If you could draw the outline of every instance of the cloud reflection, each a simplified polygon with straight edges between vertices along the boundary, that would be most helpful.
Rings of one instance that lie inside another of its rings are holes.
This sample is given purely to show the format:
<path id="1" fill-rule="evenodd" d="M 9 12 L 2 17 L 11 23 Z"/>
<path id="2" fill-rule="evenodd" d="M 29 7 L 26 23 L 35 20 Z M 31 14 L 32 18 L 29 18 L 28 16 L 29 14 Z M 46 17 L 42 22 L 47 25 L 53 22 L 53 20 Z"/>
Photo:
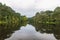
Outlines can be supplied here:
<path id="1" fill-rule="evenodd" d="M 36 31 L 34 27 L 31 25 L 27 24 L 27 26 L 26 27 L 22 26 L 20 30 L 16 31 L 15 30 L 15 34 L 14 32 L 11 37 L 4 40 L 56 40 L 53 35 L 54 34 L 45 34 L 47 33 L 42 34 Z"/>

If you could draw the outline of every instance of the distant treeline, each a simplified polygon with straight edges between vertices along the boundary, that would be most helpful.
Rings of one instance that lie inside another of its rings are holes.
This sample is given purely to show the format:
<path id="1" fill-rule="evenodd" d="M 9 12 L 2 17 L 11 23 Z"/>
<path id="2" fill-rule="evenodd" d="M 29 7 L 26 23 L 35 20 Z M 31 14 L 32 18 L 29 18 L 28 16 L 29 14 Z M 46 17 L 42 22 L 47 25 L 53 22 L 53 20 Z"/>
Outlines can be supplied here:
<path id="1" fill-rule="evenodd" d="M 14 26 L 12 27 L 17 26 L 21 26 L 21 24 L 27 21 L 27 17 L 25 16 L 21 16 L 21 14 L 14 11 L 11 7 L 7 6 L 4 4 L 0 3 L 0 27 L 3 26 L 8 26 L 6 27 L 11 26 L 9 27 Z"/>
<path id="2" fill-rule="evenodd" d="M 54 10 L 54 11 L 49 10 L 38 12 L 37 11 L 36 15 L 31 18 L 29 18 L 29 23 L 40 24 L 60 24 L 60 7 L 56 7 Z"/>

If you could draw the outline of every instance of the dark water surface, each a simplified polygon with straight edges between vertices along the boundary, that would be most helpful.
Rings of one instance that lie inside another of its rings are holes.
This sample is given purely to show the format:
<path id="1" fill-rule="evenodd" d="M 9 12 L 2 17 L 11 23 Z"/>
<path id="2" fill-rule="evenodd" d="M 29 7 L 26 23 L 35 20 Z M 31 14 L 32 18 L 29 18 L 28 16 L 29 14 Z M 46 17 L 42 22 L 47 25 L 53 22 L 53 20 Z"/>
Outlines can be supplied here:
<path id="1" fill-rule="evenodd" d="M 53 32 L 51 33 L 49 33 L 45 32 L 47 30 L 44 29 L 42 30 L 46 30 L 43 32 L 45 33 L 39 32 L 41 31 L 36 31 L 36 28 L 33 26 L 29 24 L 25 25 L 27 26 L 23 26 L 18 30 L 12 32 L 10 33 L 12 34 L 7 34 L 7 37 L 3 40 L 57 40 L 57 38 L 55 37 Z M 59 35 L 56 35 L 56 37 L 57 36 Z M 9 31 L 7 32 L 9 33 Z M 6 36 L 5 34 L 4 36 Z M 3 36 L 2 38 L 4 38 Z M 50 30 L 50 29 L 49 28 L 49 30 Z M 11 29 L 11 31 L 12 31 L 12 30 Z M 9 37 L 9 35 L 10 35 L 10 36 Z M 60 37 L 60 36 L 59 36 L 59 37 Z"/>

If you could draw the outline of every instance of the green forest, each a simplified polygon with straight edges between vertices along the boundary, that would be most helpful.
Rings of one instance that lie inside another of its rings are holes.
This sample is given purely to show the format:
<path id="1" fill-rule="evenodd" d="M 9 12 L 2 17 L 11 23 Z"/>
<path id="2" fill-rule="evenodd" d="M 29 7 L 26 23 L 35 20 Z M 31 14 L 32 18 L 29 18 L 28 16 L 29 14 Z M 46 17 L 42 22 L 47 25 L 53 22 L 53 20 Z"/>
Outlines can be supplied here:
<path id="1" fill-rule="evenodd" d="M 15 12 L 11 7 L 7 6 L 4 4 L 0 3 L 0 26 L 1 26 L 5 27 L 3 26 L 10 27 L 14 27 L 21 26 L 21 24 L 27 22 L 28 19 L 27 18 L 25 15 L 23 16 L 19 13 Z"/>
<path id="2" fill-rule="evenodd" d="M 49 10 L 38 12 L 36 12 L 36 15 L 30 18 L 28 18 L 29 22 L 28 23 L 34 26 L 37 32 L 39 32 L 43 34 L 45 33 L 49 34 L 53 34 L 56 39 L 59 40 L 60 40 L 60 7 L 56 7 L 53 11 Z"/>
<path id="3" fill-rule="evenodd" d="M 17 26 L 15 27 L 20 26 L 24 23 L 35 24 L 47 24 L 51 25 L 56 24 L 57 25 L 58 24 L 59 26 L 60 22 L 60 7 L 56 7 L 54 10 L 54 11 L 49 10 L 38 12 L 36 12 L 36 15 L 30 18 L 26 17 L 25 15 L 23 16 L 22 17 L 21 13 L 15 12 L 11 7 L 7 6 L 5 5 L 7 4 L 4 4 L 0 3 L 0 26 L 4 26 L 3 27 L 5 26 L 9 27 L 13 26 L 11 27 Z"/>
<path id="4" fill-rule="evenodd" d="M 29 23 L 38 24 L 60 24 L 60 7 L 56 7 L 54 10 L 54 11 L 49 10 L 38 12 L 36 12 L 36 15 L 31 18 L 29 18 Z"/>
<path id="5" fill-rule="evenodd" d="M 25 25 L 30 24 L 35 27 L 36 31 L 38 31 L 42 33 L 49 33 L 47 34 L 52 33 L 53 33 L 56 39 L 60 39 L 60 7 L 56 7 L 53 11 L 49 10 L 44 11 L 36 12 L 36 15 L 32 17 L 29 18 L 24 15 L 23 17 L 21 14 L 21 13 L 16 12 L 10 7 L 5 4 L 0 3 L 0 37 L 1 37 L 0 40 L 4 40 L 6 38 L 10 37 L 12 33 L 16 30 L 20 29 L 21 26 L 27 26 Z M 1 36 L 1 35 L 2 35 L 3 36 Z M 8 35 L 8 36 L 7 37 L 7 35 Z M 56 37 L 56 35 L 57 35 L 57 36 Z"/>

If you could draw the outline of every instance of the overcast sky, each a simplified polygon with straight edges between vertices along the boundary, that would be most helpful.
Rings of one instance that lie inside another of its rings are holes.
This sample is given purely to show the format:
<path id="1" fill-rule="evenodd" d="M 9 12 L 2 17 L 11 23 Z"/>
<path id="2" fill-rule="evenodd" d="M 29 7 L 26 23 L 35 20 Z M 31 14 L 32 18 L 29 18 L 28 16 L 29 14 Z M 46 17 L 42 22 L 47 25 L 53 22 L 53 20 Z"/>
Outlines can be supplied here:
<path id="1" fill-rule="evenodd" d="M 60 0 L 0 0 L 1 3 L 2 1 L 2 3 L 7 5 L 8 6 L 9 6 L 17 12 L 21 13 L 22 15 L 26 15 L 27 17 L 31 17 L 35 15 L 35 13 L 39 11 L 39 12 L 43 10 L 53 10 L 58 6 L 60 6 Z"/>

